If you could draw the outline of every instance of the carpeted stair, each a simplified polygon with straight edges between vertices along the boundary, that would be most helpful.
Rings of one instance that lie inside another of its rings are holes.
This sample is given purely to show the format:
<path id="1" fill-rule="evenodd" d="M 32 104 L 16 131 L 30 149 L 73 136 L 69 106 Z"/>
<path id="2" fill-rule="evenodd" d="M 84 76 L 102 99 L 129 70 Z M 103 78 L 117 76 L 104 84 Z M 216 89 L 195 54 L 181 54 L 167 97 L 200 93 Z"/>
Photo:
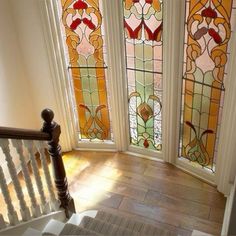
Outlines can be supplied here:
<path id="1" fill-rule="evenodd" d="M 89 235 L 100 236 L 104 235 L 121 236 L 136 236 L 134 235 L 140 236 L 144 235 L 151 236 L 157 235 L 170 236 L 177 236 L 177 234 L 173 232 L 161 229 L 152 225 L 137 221 L 132 218 L 124 217 L 119 215 L 115 215 L 108 212 L 102 211 L 88 211 L 88 214 L 85 213 L 81 214 L 74 214 L 70 220 L 66 223 L 54 220 L 49 221 L 45 228 L 42 232 L 38 232 L 33 229 L 29 229 L 25 232 L 23 236 L 28 236 L 33 234 L 36 235 L 41 235 L 45 236 L 50 235 L 56 236 L 63 235 Z"/>

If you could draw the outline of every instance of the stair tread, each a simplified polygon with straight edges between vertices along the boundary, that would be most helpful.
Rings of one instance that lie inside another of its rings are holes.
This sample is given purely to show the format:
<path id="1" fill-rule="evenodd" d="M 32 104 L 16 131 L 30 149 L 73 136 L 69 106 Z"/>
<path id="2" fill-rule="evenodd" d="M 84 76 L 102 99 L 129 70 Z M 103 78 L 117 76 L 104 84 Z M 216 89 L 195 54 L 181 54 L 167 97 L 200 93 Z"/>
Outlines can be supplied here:
<path id="1" fill-rule="evenodd" d="M 88 217 L 90 216 L 85 216 L 81 222 L 80 226 L 102 235 L 128 235 L 132 236 L 133 235 L 137 235 L 136 231 L 134 234 L 132 231 L 131 231 L 122 227 L 99 220 L 94 218 Z"/>
<path id="2" fill-rule="evenodd" d="M 98 211 L 98 212 L 95 218 L 100 220 L 126 229 L 132 232 L 134 232 L 138 233 L 142 235 L 161 235 L 176 236 L 177 234 L 171 231 L 158 228 L 153 225 L 140 222 L 128 217 L 118 216 L 120 215 L 115 215 L 111 213 L 103 211 Z"/>
<path id="3" fill-rule="evenodd" d="M 73 224 L 67 223 L 66 223 L 63 229 L 59 235 L 61 236 L 66 235 L 88 235 L 99 236 L 102 235 L 95 232 L 90 230 Z"/>
<path id="4" fill-rule="evenodd" d="M 33 236 L 31 235 L 38 236 L 42 236 L 42 233 L 41 232 L 37 230 L 32 228 L 28 228 L 24 233 L 22 236 Z"/>

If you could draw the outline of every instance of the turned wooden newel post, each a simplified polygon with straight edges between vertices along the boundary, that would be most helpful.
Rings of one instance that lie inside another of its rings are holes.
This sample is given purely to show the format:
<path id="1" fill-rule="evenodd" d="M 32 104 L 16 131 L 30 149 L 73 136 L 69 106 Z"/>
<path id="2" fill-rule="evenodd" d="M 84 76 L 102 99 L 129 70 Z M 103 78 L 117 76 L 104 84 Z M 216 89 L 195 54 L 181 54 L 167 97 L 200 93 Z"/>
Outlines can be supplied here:
<path id="1" fill-rule="evenodd" d="M 51 157 L 52 165 L 54 176 L 55 185 L 57 189 L 59 199 L 61 203 L 61 207 L 65 209 L 66 213 L 66 216 L 69 218 L 75 211 L 74 201 L 70 195 L 69 192 L 68 188 L 68 184 L 65 170 L 62 158 L 61 147 L 59 144 L 59 139 L 61 132 L 60 126 L 55 122 L 53 121 L 54 115 L 53 111 L 49 109 L 46 109 L 42 111 L 41 116 L 44 121 L 42 131 L 47 133 L 50 134 L 51 139 L 48 143 L 48 151 Z"/>

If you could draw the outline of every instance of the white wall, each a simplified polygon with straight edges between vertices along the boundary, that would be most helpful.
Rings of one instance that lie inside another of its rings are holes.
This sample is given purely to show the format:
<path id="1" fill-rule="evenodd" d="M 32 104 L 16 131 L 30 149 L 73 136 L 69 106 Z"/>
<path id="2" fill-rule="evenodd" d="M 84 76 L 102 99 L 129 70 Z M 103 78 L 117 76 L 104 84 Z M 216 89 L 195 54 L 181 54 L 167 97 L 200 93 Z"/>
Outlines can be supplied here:
<path id="1" fill-rule="evenodd" d="M 32 97 L 32 92 L 30 87 L 29 80 L 26 70 L 22 61 L 22 56 L 18 41 L 18 37 L 11 7 L 8 0 L 0 0 L 0 27 L 1 31 L 0 42 L 0 112 L 0 126 L 4 126 L 35 129 L 39 128 L 35 118 L 39 115 L 34 108 L 34 103 Z M 0 149 L 0 164 L 4 171 L 7 181 L 10 180 L 8 171 L 7 170 L 4 155 Z M 15 151 L 13 149 L 13 160 L 15 163 L 17 170 L 19 167 L 19 159 Z"/>
<path id="2" fill-rule="evenodd" d="M 1 109 L 0 118 L 0 126 L 7 126 L 27 128 L 36 128 L 37 124 L 35 119 L 37 115 L 35 112 L 33 103 L 31 90 L 28 82 L 28 78 L 22 60 L 22 55 L 19 49 L 18 37 L 16 31 L 15 23 L 12 18 L 12 12 L 8 0 L 0 0 L 0 27 L 1 31 L 0 42 L 0 111 Z"/>
<path id="3" fill-rule="evenodd" d="M 233 197 L 231 209 L 229 222 L 228 235 L 236 235 L 236 226 L 235 222 L 236 218 L 236 184 L 235 182 L 233 189 L 234 187 L 233 194 L 234 196 Z M 236 177 L 235 180 L 236 181 Z"/>
<path id="4" fill-rule="evenodd" d="M 51 77 L 50 70 L 48 65 L 49 63 L 45 49 L 43 34 L 40 19 L 40 13 L 38 7 L 37 0 L 20 0 L 22 1 L 14 0 L 8 0 L 11 4 L 13 14 L 13 18 L 15 23 L 20 46 L 22 53 L 22 59 L 24 62 L 29 78 L 30 85 L 33 93 L 33 97 L 36 111 L 40 114 L 41 110 L 47 107 L 52 108 L 57 107 L 52 93 L 53 90 L 50 77 Z M 37 117 L 38 122 L 41 122 L 40 116 Z"/>
<path id="5" fill-rule="evenodd" d="M 43 24 L 40 7 L 39 0 L 3 0 L 5 1 L 9 1 L 11 5 L 13 14 L 13 19 L 16 25 L 19 42 L 22 53 L 22 59 L 24 62 L 28 76 L 34 102 L 34 109 L 37 115 L 36 120 L 38 125 L 42 123 L 39 113 L 45 108 L 49 108 L 53 110 L 55 114 L 55 121 L 61 125 L 62 131 L 61 137 L 60 139 L 63 150 L 70 150 L 71 146 L 66 137 L 67 134 L 68 136 L 66 124 L 62 122 L 61 112 L 64 108 L 59 104 L 56 98 L 52 78 L 54 75 L 51 69 L 47 46 L 44 35 L 43 27 L 45 27 Z"/>
<path id="6" fill-rule="evenodd" d="M 43 124 L 40 115 L 41 111 L 45 108 L 51 108 L 55 113 L 55 119 L 60 125 L 59 113 L 62 108 L 58 106 L 55 96 L 55 92 L 53 88 L 52 75 L 49 64 L 46 45 L 43 33 L 43 27 L 40 13 L 39 0 L 0 0 L 0 69 L 0 126 L 4 126 L 33 129 L 39 130 Z M 0 164 L 4 170 L 8 182 L 10 179 L 2 151 L 0 149 Z M 70 146 L 66 145 L 64 136 L 65 124 L 62 128 L 61 142 L 63 150 L 70 150 Z M 19 157 L 13 149 L 12 152 L 13 160 L 18 170 L 20 168 Z"/>

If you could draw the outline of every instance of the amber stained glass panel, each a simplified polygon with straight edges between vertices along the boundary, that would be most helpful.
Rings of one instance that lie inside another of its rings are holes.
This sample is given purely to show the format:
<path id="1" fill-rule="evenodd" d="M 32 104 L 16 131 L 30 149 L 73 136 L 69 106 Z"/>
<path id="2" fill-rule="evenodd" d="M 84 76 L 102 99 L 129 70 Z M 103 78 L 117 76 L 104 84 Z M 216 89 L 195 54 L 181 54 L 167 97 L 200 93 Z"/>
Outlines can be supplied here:
<path id="1" fill-rule="evenodd" d="M 198 165 L 208 168 L 214 171 L 217 151 L 217 145 L 223 104 L 224 90 L 224 82 L 228 57 L 228 46 L 231 34 L 231 23 L 233 22 L 231 17 L 232 9 L 233 0 L 206 0 L 202 1 L 194 0 L 186 1 L 186 19 L 185 34 L 184 57 L 184 68 L 182 96 L 181 136 L 180 139 L 180 157 L 183 157 Z"/>
<path id="2" fill-rule="evenodd" d="M 103 36 L 103 20 L 101 7 L 101 1 L 97 0 L 61 0 L 62 12 L 62 20 L 65 30 L 66 39 L 69 55 L 69 69 L 72 75 L 77 112 L 78 112 L 78 128 L 81 140 L 85 139 L 94 140 L 111 140 L 111 131 L 109 113 L 106 74 L 107 67 L 105 61 L 105 48 Z"/>

